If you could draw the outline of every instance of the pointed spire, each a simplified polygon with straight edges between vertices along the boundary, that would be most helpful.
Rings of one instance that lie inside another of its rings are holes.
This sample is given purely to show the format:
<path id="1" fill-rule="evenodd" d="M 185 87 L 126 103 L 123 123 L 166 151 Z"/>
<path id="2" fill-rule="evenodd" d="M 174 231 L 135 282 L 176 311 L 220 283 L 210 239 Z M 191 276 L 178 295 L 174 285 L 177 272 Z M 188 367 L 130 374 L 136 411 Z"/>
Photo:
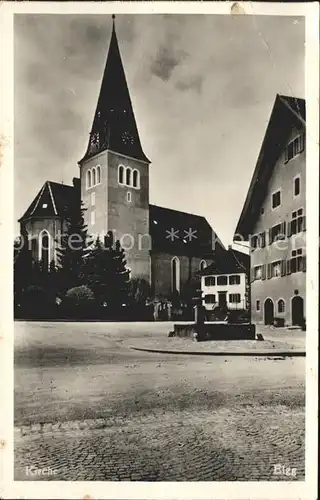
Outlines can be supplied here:
<path id="1" fill-rule="evenodd" d="M 150 163 L 142 149 L 126 79 L 119 48 L 115 27 L 115 16 L 113 13 L 112 18 L 113 26 L 107 59 L 96 110 L 90 135 L 89 143 L 86 154 L 82 161 L 98 153 L 107 149 Z"/>

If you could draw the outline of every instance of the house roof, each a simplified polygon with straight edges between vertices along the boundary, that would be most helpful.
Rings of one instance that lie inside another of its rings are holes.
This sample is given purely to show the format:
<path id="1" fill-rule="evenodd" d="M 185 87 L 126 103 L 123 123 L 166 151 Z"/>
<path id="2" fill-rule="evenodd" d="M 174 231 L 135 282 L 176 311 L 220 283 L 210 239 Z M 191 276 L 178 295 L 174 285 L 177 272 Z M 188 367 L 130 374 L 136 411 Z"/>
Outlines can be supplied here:
<path id="1" fill-rule="evenodd" d="M 179 255 L 187 255 L 189 251 L 194 256 L 199 255 L 200 257 L 211 256 L 216 246 L 224 248 L 222 243 L 205 218 L 201 216 L 175 210 L 154 205 L 149 205 L 149 229 L 152 242 L 152 247 L 157 251 Z"/>
<path id="2" fill-rule="evenodd" d="M 188 251 L 194 256 L 198 255 L 202 258 L 208 257 L 212 257 L 213 251 L 217 248 L 224 248 L 223 244 L 204 217 L 154 205 L 149 205 L 149 228 L 152 244 L 152 250 L 159 252 L 168 253 L 174 255 L 188 255 Z M 45 182 L 35 198 L 24 214 L 19 220 L 19 222 L 31 217 L 38 218 L 43 218 L 62 217 L 74 203 L 80 202 L 80 180 L 75 178 L 73 180 L 74 186 L 66 185 L 50 181 Z"/>
<path id="3" fill-rule="evenodd" d="M 203 275 L 241 273 L 248 272 L 250 265 L 250 256 L 236 250 L 229 248 L 228 250 L 217 252 L 214 257 L 214 262 L 203 270 L 198 273 L 199 275 Z"/>
<path id="4" fill-rule="evenodd" d="M 305 128 L 305 119 L 306 115 L 305 106 L 305 100 L 281 95 L 277 95 L 274 104 L 261 148 L 252 178 L 244 205 L 237 226 L 234 237 L 234 241 L 243 238 L 248 239 L 249 235 L 256 220 L 259 215 L 259 211 L 267 192 L 267 187 L 277 161 L 283 150 L 290 136 L 293 127 L 300 129 Z"/>
<path id="5" fill-rule="evenodd" d="M 61 217 L 65 214 L 67 209 L 75 203 L 79 199 L 80 193 L 78 179 L 74 178 L 74 186 L 62 184 L 50 181 L 46 181 L 28 208 L 24 214 L 19 220 L 19 222 L 32 217 L 46 218 Z"/>
<path id="6" fill-rule="evenodd" d="M 104 71 L 100 92 L 90 135 L 88 147 L 83 159 L 79 163 L 107 149 L 128 156 L 150 163 L 142 148 L 127 83 L 121 57 L 113 18 L 113 25 L 112 32 L 106 64 Z"/>

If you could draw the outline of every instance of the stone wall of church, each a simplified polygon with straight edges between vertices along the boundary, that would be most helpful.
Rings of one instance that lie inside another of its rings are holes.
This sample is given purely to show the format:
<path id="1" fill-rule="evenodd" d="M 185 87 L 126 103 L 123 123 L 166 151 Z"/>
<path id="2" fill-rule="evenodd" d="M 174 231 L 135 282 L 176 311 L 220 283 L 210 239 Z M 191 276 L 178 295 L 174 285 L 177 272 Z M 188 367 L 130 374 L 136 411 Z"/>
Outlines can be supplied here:
<path id="1" fill-rule="evenodd" d="M 169 297 L 172 291 L 172 259 L 176 256 L 166 253 L 154 253 L 151 257 L 151 266 L 152 286 L 155 297 L 162 298 Z M 188 281 L 190 260 L 189 256 L 177 256 L 180 263 L 180 291 L 185 283 Z M 191 275 L 194 276 L 199 271 L 201 258 L 197 257 L 191 257 Z M 213 262 L 212 259 L 205 259 L 207 265 L 209 265 Z"/>
<path id="2" fill-rule="evenodd" d="M 119 239 L 122 246 L 126 253 L 127 264 L 131 271 L 131 277 L 140 277 L 145 279 L 150 283 L 151 264 L 149 250 L 150 252 L 149 221 L 149 164 L 108 151 L 108 230 L 112 231 L 114 235 L 114 239 Z M 128 185 L 125 181 L 125 173 L 124 176 L 124 182 L 119 182 L 119 167 L 123 165 L 124 171 L 128 166 L 131 170 L 131 177 L 135 168 L 139 173 L 139 182 L 138 187 L 134 187 L 132 180 Z"/>
<path id="3" fill-rule="evenodd" d="M 82 164 L 80 169 L 81 189 L 81 199 L 86 210 L 84 214 L 85 221 L 87 225 L 88 233 L 90 235 L 96 239 L 99 234 L 103 242 L 103 235 L 107 234 L 108 226 L 108 156 L 107 152 L 103 152 L 86 161 Z M 99 166 L 100 179 L 96 179 L 96 183 L 93 182 L 93 169 L 95 169 L 97 178 L 97 170 Z M 88 174 L 89 170 L 91 177 L 91 185 L 88 185 Z"/>
<path id="4" fill-rule="evenodd" d="M 45 230 L 49 236 L 49 263 L 52 259 L 56 261 L 57 258 L 55 250 L 55 239 L 61 230 L 61 221 L 57 218 L 45 218 L 41 219 L 30 219 L 25 222 L 25 226 L 28 233 L 29 240 L 29 244 L 32 251 L 33 258 L 38 261 L 41 257 L 41 253 L 39 248 L 40 244 L 41 233 Z"/>

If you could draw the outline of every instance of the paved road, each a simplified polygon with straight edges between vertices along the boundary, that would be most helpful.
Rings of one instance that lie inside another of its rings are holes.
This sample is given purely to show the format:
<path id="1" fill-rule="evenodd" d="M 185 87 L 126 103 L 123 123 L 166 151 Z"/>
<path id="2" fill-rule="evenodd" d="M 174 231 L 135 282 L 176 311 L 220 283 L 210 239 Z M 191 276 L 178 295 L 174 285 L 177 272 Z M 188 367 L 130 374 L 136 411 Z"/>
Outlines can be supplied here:
<path id="1" fill-rule="evenodd" d="M 276 360 L 254 358 L 214 358 L 142 353 L 130 350 L 127 346 L 129 337 L 132 341 L 153 335 L 166 335 L 171 328 L 169 324 L 115 324 L 85 323 L 30 324 L 21 322 L 16 324 L 15 337 L 15 480 L 142 480 L 146 481 L 169 480 L 287 480 L 304 478 L 304 358 Z M 297 470 L 293 477 L 273 473 L 276 464 Z"/>

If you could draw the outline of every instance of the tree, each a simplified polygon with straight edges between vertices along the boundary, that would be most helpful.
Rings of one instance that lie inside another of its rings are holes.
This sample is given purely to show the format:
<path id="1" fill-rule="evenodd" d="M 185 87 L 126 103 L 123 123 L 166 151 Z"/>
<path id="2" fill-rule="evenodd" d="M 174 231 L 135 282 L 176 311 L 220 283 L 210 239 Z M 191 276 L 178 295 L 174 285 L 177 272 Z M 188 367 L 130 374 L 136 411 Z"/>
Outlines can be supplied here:
<path id="1" fill-rule="evenodd" d="M 59 269 L 59 283 L 61 291 L 64 292 L 73 287 L 79 286 L 84 283 L 85 279 L 84 271 L 85 267 L 84 257 L 87 250 L 88 240 L 87 231 L 87 227 L 84 222 L 84 214 L 85 210 L 82 203 L 74 203 L 74 204 L 65 210 L 65 216 L 64 220 L 66 229 L 57 242 L 58 244 L 57 252 Z"/>
<path id="2" fill-rule="evenodd" d="M 127 303 L 128 299 L 129 272 L 126 268 L 126 263 L 124 251 L 121 247 L 120 242 L 113 243 L 112 233 L 109 232 L 105 239 L 104 246 L 98 237 L 94 246 L 86 260 L 86 273 L 88 285 L 93 292 L 96 299 L 102 304 L 106 302 L 109 307 L 119 307 L 122 303 Z"/>
<path id="3" fill-rule="evenodd" d="M 144 279 L 140 278 L 132 278 L 129 283 L 129 295 L 130 299 L 133 304 L 141 305 L 145 305 L 151 294 L 150 286 L 148 282 Z"/>
<path id="4" fill-rule="evenodd" d="M 32 282 L 33 280 L 33 264 L 32 255 L 28 233 L 24 225 L 22 225 L 19 240 L 16 240 L 14 244 L 14 293 L 15 301 L 20 301 L 23 293 Z"/>

